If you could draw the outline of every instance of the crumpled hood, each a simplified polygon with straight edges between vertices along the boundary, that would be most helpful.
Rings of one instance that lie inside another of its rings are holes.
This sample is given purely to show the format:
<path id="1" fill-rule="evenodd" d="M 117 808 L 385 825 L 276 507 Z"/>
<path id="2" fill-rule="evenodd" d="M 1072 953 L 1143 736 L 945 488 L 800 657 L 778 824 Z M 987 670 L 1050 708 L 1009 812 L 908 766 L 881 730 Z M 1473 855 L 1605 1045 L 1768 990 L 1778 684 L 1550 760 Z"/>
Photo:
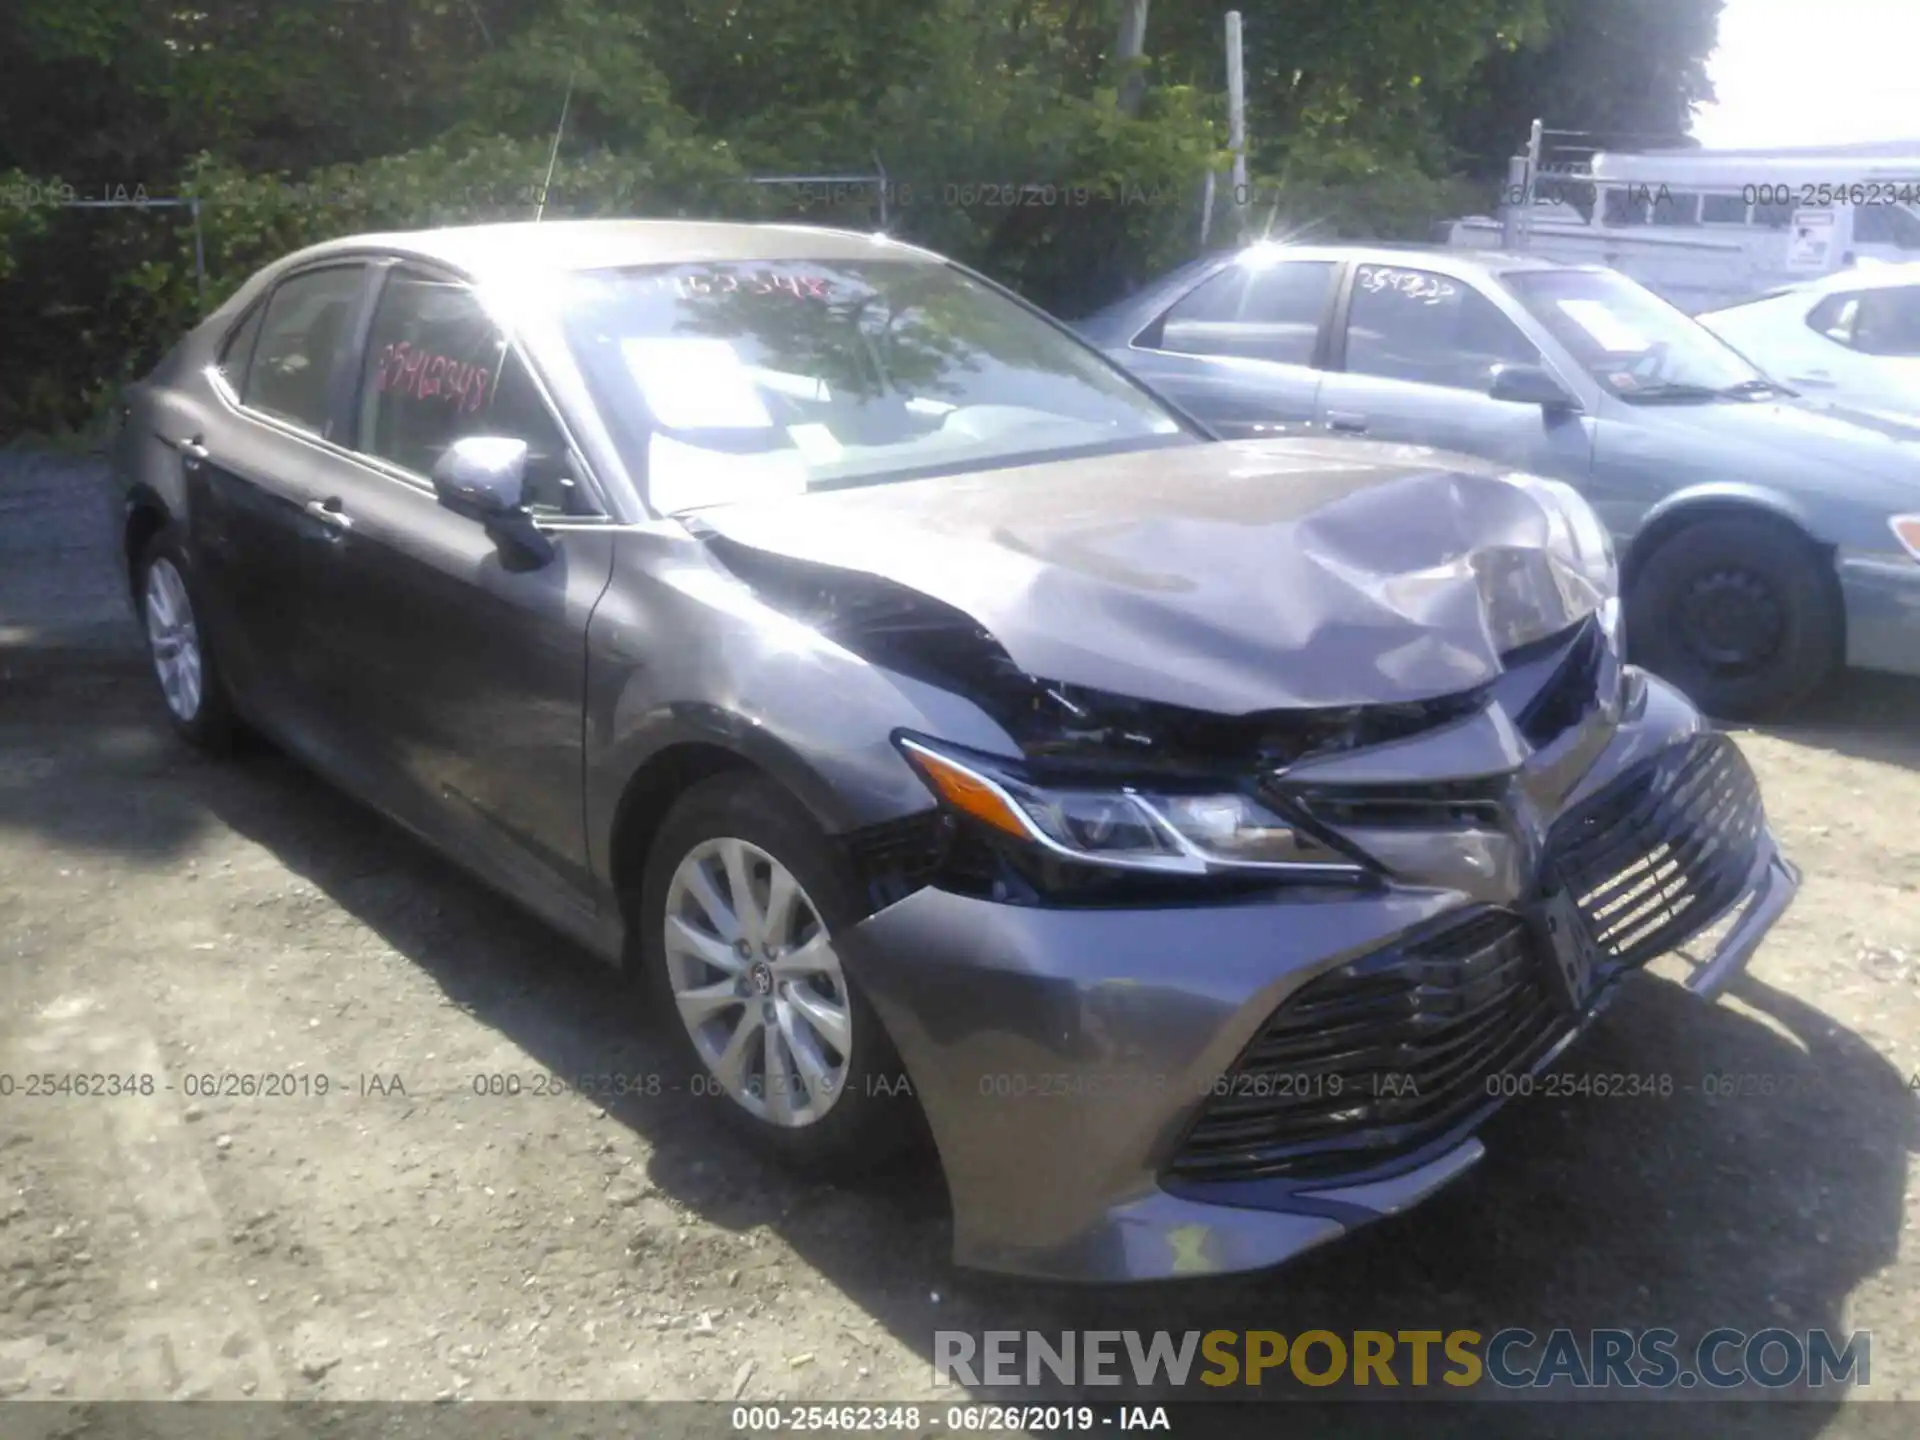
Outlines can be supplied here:
<path id="1" fill-rule="evenodd" d="M 1500 674 L 1503 650 L 1570 625 L 1600 603 L 1592 584 L 1548 554 L 1550 507 L 1490 464 L 1425 449 L 1355 441 L 1294 440 L 1207 443 L 715 507 L 688 517 L 691 527 L 770 554 L 881 577 L 935 598 L 979 622 L 1023 670 L 1040 678 L 1220 713 L 1412 701 L 1467 690 Z"/>

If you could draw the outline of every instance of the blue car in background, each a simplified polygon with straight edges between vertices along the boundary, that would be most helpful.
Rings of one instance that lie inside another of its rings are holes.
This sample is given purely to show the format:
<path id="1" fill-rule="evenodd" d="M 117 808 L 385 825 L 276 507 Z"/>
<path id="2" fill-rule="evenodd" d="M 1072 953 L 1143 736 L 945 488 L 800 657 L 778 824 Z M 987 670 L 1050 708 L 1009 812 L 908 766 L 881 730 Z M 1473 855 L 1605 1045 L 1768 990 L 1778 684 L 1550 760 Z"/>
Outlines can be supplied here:
<path id="1" fill-rule="evenodd" d="M 1812 693 L 1840 665 L 1920 675 L 1920 425 L 1815 403 L 1772 381 L 1706 328 L 1625 276 L 1601 266 L 1566 266 L 1523 255 L 1378 246 L 1257 246 L 1192 262 L 1077 326 L 1091 342 L 1226 439 L 1328 432 L 1463 452 L 1571 483 L 1588 497 L 1619 545 L 1634 656 L 1716 715 L 1750 719 L 1781 712 Z"/>

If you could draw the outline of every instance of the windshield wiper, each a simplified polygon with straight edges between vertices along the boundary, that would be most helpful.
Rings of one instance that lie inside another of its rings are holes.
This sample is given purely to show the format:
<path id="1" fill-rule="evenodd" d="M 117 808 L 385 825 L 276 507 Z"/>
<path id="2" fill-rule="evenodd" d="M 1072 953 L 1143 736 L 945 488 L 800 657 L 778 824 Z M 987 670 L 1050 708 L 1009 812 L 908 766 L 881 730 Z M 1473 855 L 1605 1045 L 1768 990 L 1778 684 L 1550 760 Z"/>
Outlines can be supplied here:
<path id="1" fill-rule="evenodd" d="M 1729 398 L 1729 392 L 1712 387 L 1689 383 L 1668 381 L 1653 384 L 1621 392 L 1621 398 L 1633 403 L 1648 401 L 1705 402 Z"/>
<path id="2" fill-rule="evenodd" d="M 1770 380 L 1756 378 L 1723 388 L 1719 393 L 1729 397 L 1744 398 L 1768 394 L 1796 395 L 1797 392 Z"/>

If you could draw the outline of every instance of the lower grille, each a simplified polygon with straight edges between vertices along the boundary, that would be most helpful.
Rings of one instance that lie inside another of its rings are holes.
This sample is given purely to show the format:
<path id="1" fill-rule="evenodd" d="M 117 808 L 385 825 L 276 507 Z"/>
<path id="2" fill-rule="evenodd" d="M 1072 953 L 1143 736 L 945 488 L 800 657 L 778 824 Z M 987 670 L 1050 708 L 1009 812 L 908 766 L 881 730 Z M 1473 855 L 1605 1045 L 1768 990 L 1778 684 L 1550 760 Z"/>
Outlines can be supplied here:
<path id="1" fill-rule="evenodd" d="M 1581 911 L 1593 939 L 1614 963 L 1631 967 L 1678 947 L 1739 900 L 1757 857 L 1765 822 L 1757 781 L 1734 742 L 1722 734 L 1708 734 L 1671 748 L 1637 766 L 1556 823 L 1548 841 L 1551 862 Z"/>
<path id="2" fill-rule="evenodd" d="M 1550 1002 L 1522 922 L 1510 912 L 1486 909 L 1421 938 L 1410 938 L 1316 977 L 1281 1006 L 1218 1085 L 1171 1163 L 1168 1174 L 1191 1180 L 1233 1180 L 1273 1176 L 1306 1179 L 1363 1172 L 1411 1154 L 1495 1104 L 1489 1079 L 1503 1072 L 1529 1072 L 1574 1022 Z"/>

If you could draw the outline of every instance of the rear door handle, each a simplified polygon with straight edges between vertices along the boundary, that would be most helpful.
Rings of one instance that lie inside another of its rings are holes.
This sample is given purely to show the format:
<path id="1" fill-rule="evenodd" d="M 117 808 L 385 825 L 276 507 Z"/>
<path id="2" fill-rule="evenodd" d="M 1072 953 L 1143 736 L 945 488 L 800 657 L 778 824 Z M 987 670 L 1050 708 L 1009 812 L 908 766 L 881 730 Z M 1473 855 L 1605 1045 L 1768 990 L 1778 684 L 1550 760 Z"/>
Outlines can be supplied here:
<path id="1" fill-rule="evenodd" d="M 1356 412 L 1329 410 L 1326 416 L 1328 428 L 1334 432 L 1361 434 L 1366 432 L 1368 425 L 1368 417 L 1364 414 Z"/>
<path id="2" fill-rule="evenodd" d="M 182 438 L 174 442 L 176 448 L 182 457 L 185 465 L 190 468 L 199 465 L 210 458 L 210 453 L 198 435 L 190 438 Z"/>
<path id="3" fill-rule="evenodd" d="M 304 508 L 308 515 L 337 530 L 348 531 L 353 527 L 353 519 L 343 511 L 340 497 L 329 497 L 323 500 L 309 501 Z"/>

